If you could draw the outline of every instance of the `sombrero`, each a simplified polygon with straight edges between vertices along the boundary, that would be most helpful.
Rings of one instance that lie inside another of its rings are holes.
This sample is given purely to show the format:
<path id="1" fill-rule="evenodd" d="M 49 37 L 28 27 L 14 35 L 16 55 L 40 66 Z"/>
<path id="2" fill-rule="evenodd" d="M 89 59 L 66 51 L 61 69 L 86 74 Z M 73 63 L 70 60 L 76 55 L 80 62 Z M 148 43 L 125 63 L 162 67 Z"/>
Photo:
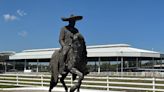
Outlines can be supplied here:
<path id="1" fill-rule="evenodd" d="M 62 17 L 61 19 L 64 21 L 71 21 L 72 20 L 77 21 L 82 19 L 84 17 L 80 16 L 76 16 L 72 15 L 70 17 L 66 18 Z"/>

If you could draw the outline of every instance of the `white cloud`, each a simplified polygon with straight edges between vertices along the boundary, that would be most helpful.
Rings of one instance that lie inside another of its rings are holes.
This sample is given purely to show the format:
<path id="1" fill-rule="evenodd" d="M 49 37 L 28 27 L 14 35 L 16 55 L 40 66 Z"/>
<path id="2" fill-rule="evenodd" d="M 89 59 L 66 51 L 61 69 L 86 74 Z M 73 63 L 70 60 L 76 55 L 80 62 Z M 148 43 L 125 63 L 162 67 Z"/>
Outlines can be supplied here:
<path id="1" fill-rule="evenodd" d="M 4 14 L 3 16 L 5 21 L 13 21 L 17 19 L 19 19 L 14 15 L 8 14 Z"/>
<path id="2" fill-rule="evenodd" d="M 20 9 L 19 8 L 16 12 L 16 14 L 4 14 L 3 17 L 5 21 L 13 21 L 19 19 L 21 18 L 19 17 L 22 17 L 26 15 L 27 15 L 27 13 Z"/>
<path id="3" fill-rule="evenodd" d="M 20 10 L 17 10 L 17 14 L 22 17 L 23 16 L 27 15 L 27 13 L 22 10 L 18 9 Z"/>
<path id="4" fill-rule="evenodd" d="M 27 31 L 20 31 L 22 32 L 18 32 L 18 35 L 24 38 L 27 37 L 28 34 Z"/>

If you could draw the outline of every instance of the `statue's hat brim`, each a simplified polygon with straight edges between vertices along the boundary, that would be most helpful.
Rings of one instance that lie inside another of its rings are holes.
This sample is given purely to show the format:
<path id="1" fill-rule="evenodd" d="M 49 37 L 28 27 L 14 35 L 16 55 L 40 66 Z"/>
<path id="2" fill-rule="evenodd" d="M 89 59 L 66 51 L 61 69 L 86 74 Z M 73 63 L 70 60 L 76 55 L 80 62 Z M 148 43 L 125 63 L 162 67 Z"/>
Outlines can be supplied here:
<path id="1" fill-rule="evenodd" d="M 65 17 L 61 18 L 63 21 L 77 21 L 82 19 L 84 17 L 80 16 L 76 16 L 72 15 L 68 18 L 63 18 Z"/>

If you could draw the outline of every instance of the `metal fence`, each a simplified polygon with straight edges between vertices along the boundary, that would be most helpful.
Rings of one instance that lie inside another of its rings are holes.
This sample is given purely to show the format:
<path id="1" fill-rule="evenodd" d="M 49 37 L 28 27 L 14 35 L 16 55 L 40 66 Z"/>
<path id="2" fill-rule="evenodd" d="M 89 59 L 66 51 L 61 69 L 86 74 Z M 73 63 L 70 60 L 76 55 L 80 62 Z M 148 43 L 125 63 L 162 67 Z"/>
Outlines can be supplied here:
<path id="1" fill-rule="evenodd" d="M 107 91 L 112 90 L 121 90 L 133 92 L 133 91 L 137 90 L 137 92 L 140 90 L 141 91 L 147 92 L 148 91 L 152 92 L 159 91 L 164 92 L 164 78 L 158 78 L 154 77 L 150 78 L 146 77 L 130 77 L 132 76 L 126 77 L 128 76 L 124 77 L 104 76 L 86 76 L 81 86 L 82 86 L 82 88 L 96 89 L 107 90 Z M 50 76 L 51 75 L 35 74 L 0 74 L 0 85 L 4 85 L 19 86 L 49 86 Z M 71 76 L 68 76 L 65 81 L 67 85 L 68 86 L 72 86 L 74 82 L 75 84 L 77 81 L 76 79 L 73 83 Z M 58 86 L 62 86 L 60 82 L 58 85 Z"/>

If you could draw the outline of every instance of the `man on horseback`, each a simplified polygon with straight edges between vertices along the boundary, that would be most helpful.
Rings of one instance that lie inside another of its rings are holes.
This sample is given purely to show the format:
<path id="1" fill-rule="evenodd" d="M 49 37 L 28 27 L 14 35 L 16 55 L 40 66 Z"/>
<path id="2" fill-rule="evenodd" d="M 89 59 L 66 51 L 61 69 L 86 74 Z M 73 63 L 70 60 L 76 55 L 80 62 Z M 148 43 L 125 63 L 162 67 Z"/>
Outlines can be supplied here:
<path id="1" fill-rule="evenodd" d="M 61 30 L 59 38 L 59 42 L 61 46 L 61 48 L 62 58 L 61 58 L 59 66 L 60 66 L 59 72 L 62 74 L 63 74 L 67 73 L 63 70 L 65 70 L 67 66 L 67 62 L 66 60 L 68 52 L 69 51 L 71 47 L 73 42 L 74 36 L 77 32 L 78 33 L 80 32 L 74 27 L 76 22 L 77 21 L 82 19 L 82 16 L 74 16 L 72 15 L 68 18 L 62 18 L 63 21 L 68 21 L 69 23 L 68 25 L 63 27 Z"/>
<path id="2" fill-rule="evenodd" d="M 65 92 L 68 92 L 68 88 L 65 83 L 64 80 L 68 74 L 69 73 L 71 73 L 73 77 L 73 80 L 77 79 L 76 78 L 76 76 L 78 76 L 77 83 L 76 83 L 72 86 L 71 87 L 69 92 L 74 92 L 77 88 L 77 92 L 81 91 L 80 90 L 80 88 L 83 78 L 84 80 L 84 76 L 88 74 L 87 61 L 87 53 L 85 41 L 84 37 L 80 34 L 78 30 L 74 27 L 77 20 L 81 20 L 82 18 L 82 16 L 74 16 L 72 15 L 68 18 L 62 18 L 63 21 L 68 21 L 69 23 L 68 25 L 63 27 L 61 30 L 59 40 L 60 45 L 61 43 L 61 49 L 54 52 L 50 61 L 51 77 L 50 83 L 49 92 L 51 92 L 54 86 L 55 87 L 57 84 L 59 79 L 65 89 Z M 59 73 L 62 76 L 60 77 L 59 78 Z"/>

